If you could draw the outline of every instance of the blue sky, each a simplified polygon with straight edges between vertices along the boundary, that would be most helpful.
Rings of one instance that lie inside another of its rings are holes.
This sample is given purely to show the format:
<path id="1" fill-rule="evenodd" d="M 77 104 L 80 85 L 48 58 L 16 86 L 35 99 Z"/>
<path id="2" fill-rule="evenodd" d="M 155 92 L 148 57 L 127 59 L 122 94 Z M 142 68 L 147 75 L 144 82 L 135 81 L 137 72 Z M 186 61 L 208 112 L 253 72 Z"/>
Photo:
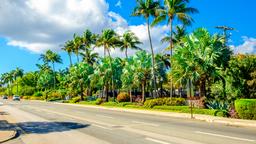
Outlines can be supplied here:
<path id="1" fill-rule="evenodd" d="M 18 1 L 16 5 L 10 4 L 8 0 L 4 0 L 1 5 L 5 7 L 0 9 L 0 20 L 2 24 L 0 24 L 0 73 L 9 71 L 18 67 L 22 68 L 26 71 L 36 70 L 35 64 L 40 62 L 38 60 L 40 53 L 48 49 L 52 49 L 60 53 L 63 60 L 63 64 L 58 64 L 57 68 L 63 68 L 68 65 L 68 58 L 65 52 L 59 52 L 60 46 L 63 42 L 71 38 L 73 33 L 81 33 L 85 27 L 92 29 L 95 32 L 100 32 L 105 26 L 115 28 L 121 31 L 127 28 L 131 29 L 135 31 L 139 31 L 138 35 L 143 39 L 145 36 L 139 34 L 144 32 L 144 19 L 132 17 L 130 15 L 133 9 L 136 4 L 136 0 L 106 0 L 108 1 L 97 0 L 93 1 L 89 0 L 81 0 L 85 3 L 78 3 L 79 0 L 66 0 L 73 6 L 69 8 L 64 12 L 65 16 L 63 17 L 62 5 L 58 2 L 62 0 L 53 0 L 55 3 L 49 0 L 45 0 L 45 3 L 34 0 L 26 0 L 28 3 Z M 242 0 L 191 0 L 190 5 L 198 9 L 200 13 L 193 16 L 195 23 L 189 28 L 189 32 L 198 27 L 204 27 L 208 29 L 213 33 L 218 31 L 214 27 L 218 25 L 227 25 L 235 28 L 236 30 L 232 32 L 232 40 L 229 44 L 236 48 L 237 48 L 240 53 L 250 52 L 256 53 L 256 18 L 254 8 L 256 4 L 256 0 L 247 0 L 246 3 Z M 160 26 L 153 30 L 156 34 L 156 38 L 161 34 L 168 31 L 168 27 Z M 89 10 L 85 11 L 82 7 L 77 9 L 75 6 L 84 6 L 90 8 L 94 8 L 93 13 Z M 158 38 L 155 42 L 156 47 L 162 47 L 158 43 Z M 53 13 L 55 17 L 49 16 Z M 36 18 L 41 16 L 40 20 Z M 58 5 L 57 10 L 56 9 L 56 4 Z M 99 19 L 94 18 L 99 16 Z M 120 55 L 118 52 L 116 55 Z M 54 10 L 51 9 L 53 6 Z M 67 11 L 70 13 L 65 13 Z"/>

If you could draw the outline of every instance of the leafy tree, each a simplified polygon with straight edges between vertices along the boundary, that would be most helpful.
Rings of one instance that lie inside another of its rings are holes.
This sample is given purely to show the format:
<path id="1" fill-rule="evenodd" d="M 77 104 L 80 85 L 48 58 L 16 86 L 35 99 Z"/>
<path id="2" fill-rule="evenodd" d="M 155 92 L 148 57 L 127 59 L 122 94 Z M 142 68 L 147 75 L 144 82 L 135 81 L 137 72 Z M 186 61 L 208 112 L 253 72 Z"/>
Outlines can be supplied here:
<path id="1" fill-rule="evenodd" d="M 142 102 L 146 101 L 145 100 L 145 89 L 146 85 L 151 78 L 151 67 L 152 65 L 150 59 L 152 59 L 151 56 L 144 51 L 139 51 L 141 52 L 137 52 L 133 58 L 134 63 L 133 65 L 135 69 L 134 74 L 134 82 L 141 85 L 142 95 Z"/>
<path id="2" fill-rule="evenodd" d="M 70 68 L 70 72 L 68 76 L 69 80 L 69 86 L 73 88 L 80 89 L 80 94 L 81 100 L 84 100 L 84 89 L 85 87 L 88 91 L 90 88 L 90 75 L 94 73 L 94 70 L 92 66 L 86 63 L 82 62 L 79 63 Z"/>
<path id="3" fill-rule="evenodd" d="M 173 62 L 172 72 L 174 80 L 177 82 L 185 84 L 187 83 L 190 87 L 190 91 L 192 91 L 191 88 L 192 83 L 199 83 L 199 92 L 201 97 L 206 95 L 206 81 L 210 78 L 217 78 L 221 75 L 218 72 L 219 67 L 217 65 L 218 59 L 222 56 L 223 50 L 222 38 L 217 35 L 211 36 L 209 32 L 205 29 L 200 28 L 196 30 L 190 35 L 184 38 L 182 43 L 176 47 L 175 53 L 172 58 Z M 191 96 L 191 92 L 189 95 Z"/>

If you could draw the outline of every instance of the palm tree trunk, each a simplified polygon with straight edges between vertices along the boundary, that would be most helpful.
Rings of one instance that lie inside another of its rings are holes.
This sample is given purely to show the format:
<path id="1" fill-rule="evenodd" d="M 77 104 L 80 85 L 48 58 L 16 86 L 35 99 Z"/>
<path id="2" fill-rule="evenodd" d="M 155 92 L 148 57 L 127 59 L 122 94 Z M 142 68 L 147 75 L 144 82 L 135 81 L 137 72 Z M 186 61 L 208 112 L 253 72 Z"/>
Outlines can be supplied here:
<path id="1" fill-rule="evenodd" d="M 133 102 L 132 95 L 132 89 L 130 87 L 129 92 L 130 98 L 130 102 Z"/>
<path id="2" fill-rule="evenodd" d="M 155 60 L 153 47 L 152 43 L 150 30 L 149 23 L 149 18 L 147 18 L 147 29 L 149 38 L 151 51 L 152 57 L 152 66 L 153 80 L 153 89 L 154 89 L 153 93 L 153 97 L 156 98 L 156 92 L 157 94 L 156 90 L 157 90 L 156 84 L 155 69 L 154 68 L 155 64 Z"/>
<path id="3" fill-rule="evenodd" d="M 128 58 L 128 50 L 129 49 L 125 48 L 125 53 L 127 60 Z"/>
<path id="4" fill-rule="evenodd" d="M 145 84 L 146 83 L 142 82 L 142 103 L 146 102 L 145 101 Z"/>
<path id="5" fill-rule="evenodd" d="M 52 62 L 53 70 L 54 81 L 53 85 L 54 83 L 54 91 L 55 89 L 56 82 L 55 75 L 55 69 L 54 62 Z"/>
<path id="6" fill-rule="evenodd" d="M 72 65 L 72 60 L 71 55 L 72 54 L 68 53 L 69 57 L 70 65 L 71 68 L 73 64 Z"/>
<path id="7" fill-rule="evenodd" d="M 18 95 L 18 81 L 16 79 L 17 84 L 16 82 L 16 95 Z"/>
<path id="8" fill-rule="evenodd" d="M 107 48 L 108 55 L 110 59 L 111 73 L 112 77 L 111 75 L 112 79 L 111 77 L 111 82 L 112 86 L 111 84 L 112 90 L 112 96 L 115 97 L 114 90 L 114 86 L 115 88 L 114 83 L 114 79 L 112 65 L 112 59 L 110 54 L 110 50 L 108 49 Z"/>
<path id="9" fill-rule="evenodd" d="M 80 83 L 80 87 L 81 91 L 80 96 L 81 94 L 80 100 L 83 101 L 84 100 L 83 95 L 84 97 L 83 90 L 83 83 Z"/>
<path id="10" fill-rule="evenodd" d="M 172 40 L 173 34 L 172 30 L 173 32 L 172 24 L 173 26 L 173 21 L 174 20 L 170 19 L 170 54 L 172 59 L 173 51 L 173 41 Z M 170 97 L 173 97 L 173 81 L 171 76 L 171 84 Z M 170 62 L 170 67 L 172 67 L 172 62 Z"/>

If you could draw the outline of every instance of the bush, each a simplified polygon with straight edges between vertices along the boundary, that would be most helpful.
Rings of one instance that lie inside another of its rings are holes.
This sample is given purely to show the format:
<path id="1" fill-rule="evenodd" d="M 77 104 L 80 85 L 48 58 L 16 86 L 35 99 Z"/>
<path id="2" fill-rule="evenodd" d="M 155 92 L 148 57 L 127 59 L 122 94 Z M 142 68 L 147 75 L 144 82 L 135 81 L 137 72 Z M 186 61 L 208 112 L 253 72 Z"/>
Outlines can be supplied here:
<path id="1" fill-rule="evenodd" d="M 118 102 L 129 102 L 130 100 L 129 94 L 125 92 L 122 92 L 118 94 L 117 99 Z"/>
<path id="2" fill-rule="evenodd" d="M 118 103 L 117 106 L 124 107 L 127 105 L 135 105 L 135 103 L 129 102 L 120 102 L 122 103 Z"/>
<path id="3" fill-rule="evenodd" d="M 96 105 L 99 105 L 103 103 L 103 100 L 100 98 L 99 98 L 95 101 Z"/>
<path id="4" fill-rule="evenodd" d="M 235 109 L 238 114 L 239 117 L 243 119 L 247 119 L 256 120 L 256 99 L 239 99 L 241 100 L 236 100 L 235 103 Z"/>
<path id="5" fill-rule="evenodd" d="M 69 103 L 78 103 L 80 101 L 80 97 L 73 97 L 70 101 L 69 99 Z"/>
<path id="6" fill-rule="evenodd" d="M 33 95 L 33 96 L 38 97 L 44 96 L 43 95 L 43 93 L 41 92 L 35 92 Z"/>
<path id="7" fill-rule="evenodd" d="M 31 100 L 43 100 L 43 98 L 42 97 L 38 97 L 32 96 L 28 98 Z"/>
<path id="8" fill-rule="evenodd" d="M 85 101 L 96 101 L 97 100 L 97 96 L 86 96 L 85 99 Z"/>
<path id="9" fill-rule="evenodd" d="M 169 106 L 181 106 L 186 104 L 186 102 L 184 98 L 158 98 L 154 99 L 146 100 L 144 104 L 144 107 L 149 108 L 153 108 L 155 106 L 160 106 L 164 105 Z"/>

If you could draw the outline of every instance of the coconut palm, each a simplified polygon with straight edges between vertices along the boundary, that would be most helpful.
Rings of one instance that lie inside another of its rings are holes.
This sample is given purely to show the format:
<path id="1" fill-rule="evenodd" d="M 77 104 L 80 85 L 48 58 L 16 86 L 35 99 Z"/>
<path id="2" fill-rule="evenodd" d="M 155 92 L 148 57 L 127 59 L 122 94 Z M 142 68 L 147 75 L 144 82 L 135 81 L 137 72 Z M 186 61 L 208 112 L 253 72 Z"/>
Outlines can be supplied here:
<path id="1" fill-rule="evenodd" d="M 41 54 L 39 59 L 44 61 L 44 62 L 48 64 L 50 61 L 52 64 L 53 73 L 54 77 L 54 81 L 53 86 L 54 84 L 54 90 L 56 86 L 55 70 L 55 63 L 62 63 L 62 59 L 61 58 L 59 54 L 58 56 L 58 54 L 51 51 L 52 50 L 47 50 L 45 54 Z"/>
<path id="2" fill-rule="evenodd" d="M 73 46 L 75 47 L 73 47 L 75 55 L 76 55 L 77 59 L 77 63 L 81 62 L 79 60 L 79 52 L 82 46 L 82 38 L 76 34 L 73 35 L 73 41 L 72 39 L 73 43 Z"/>
<path id="3" fill-rule="evenodd" d="M 70 40 L 65 43 L 63 48 L 61 49 L 67 52 L 69 57 L 70 64 L 70 68 L 73 64 L 72 65 L 72 60 L 71 55 L 73 51 L 74 53 L 74 44 L 72 40 Z"/>
<path id="4" fill-rule="evenodd" d="M 180 43 L 181 41 L 182 43 L 182 38 L 186 36 L 187 32 L 186 33 L 186 28 L 183 24 L 183 26 L 176 26 L 175 31 L 173 31 L 172 40 L 174 46 Z M 161 42 L 164 43 L 169 43 L 171 38 L 171 36 L 164 36 L 166 37 L 162 38 Z M 170 49 L 170 45 L 169 47 L 166 49 Z"/>
<path id="5" fill-rule="evenodd" d="M 147 23 L 147 28 L 149 40 L 151 50 L 152 58 L 152 64 L 153 82 L 154 90 L 153 94 L 155 98 L 156 96 L 155 94 L 156 90 L 156 80 L 154 67 L 155 65 L 155 59 L 153 47 L 152 42 L 150 30 L 150 16 L 157 17 L 159 13 L 160 9 L 161 11 L 160 3 L 159 1 L 149 0 L 137 0 L 137 5 L 134 9 L 132 15 L 135 16 L 141 16 L 145 18 Z"/>
<path id="6" fill-rule="evenodd" d="M 101 35 L 98 38 L 96 44 L 97 47 L 103 47 L 104 49 L 104 58 L 106 55 L 107 52 L 108 54 L 108 56 L 111 57 L 110 52 L 111 48 L 115 48 L 119 42 L 118 37 L 118 36 L 114 30 L 112 29 L 107 29 L 103 30 Z"/>
<path id="7" fill-rule="evenodd" d="M 85 48 L 84 52 L 79 54 L 82 56 L 83 60 L 83 62 L 87 62 L 85 63 L 92 65 L 96 62 L 97 62 L 98 57 L 99 59 L 99 54 L 95 52 L 93 52 L 93 50 L 89 48 Z"/>
<path id="8" fill-rule="evenodd" d="M 134 33 L 130 31 L 126 31 L 122 36 L 120 41 L 120 45 L 119 46 L 121 51 L 125 51 L 125 55 L 127 59 L 128 57 L 128 52 L 127 54 L 128 48 L 136 50 L 140 50 L 142 49 L 138 47 L 139 44 L 143 44 L 139 41 L 139 39 Z"/>
<path id="9" fill-rule="evenodd" d="M 189 0 L 164 0 L 164 4 L 165 8 L 161 10 L 161 14 L 154 20 L 153 25 L 154 25 L 165 20 L 167 20 L 167 22 L 170 26 L 170 37 L 169 42 L 170 40 L 170 46 L 171 54 L 172 56 L 173 40 L 172 42 L 173 28 L 173 21 L 176 19 L 181 22 L 185 25 L 191 25 L 192 21 L 193 23 L 193 18 L 189 14 L 198 13 L 198 10 L 192 7 L 189 7 L 188 4 L 191 1 Z"/>

